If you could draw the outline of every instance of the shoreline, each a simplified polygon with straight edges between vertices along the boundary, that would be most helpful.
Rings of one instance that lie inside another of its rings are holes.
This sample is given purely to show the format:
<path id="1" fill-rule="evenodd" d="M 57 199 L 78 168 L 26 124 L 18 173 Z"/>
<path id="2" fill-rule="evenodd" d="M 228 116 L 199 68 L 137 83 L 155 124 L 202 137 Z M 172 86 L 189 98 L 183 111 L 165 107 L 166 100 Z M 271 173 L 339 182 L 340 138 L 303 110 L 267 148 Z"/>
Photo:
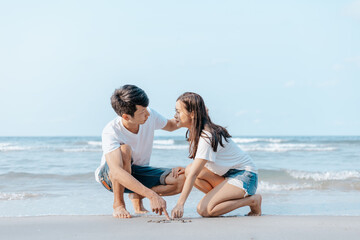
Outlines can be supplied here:
<path id="1" fill-rule="evenodd" d="M 185 218 L 175 221 L 166 221 L 165 217 L 153 215 L 138 216 L 128 219 L 115 219 L 110 215 L 105 216 L 58 216 L 16 217 L 0 217 L 0 230 L 2 238 L 15 240 L 22 239 L 104 239 L 124 237 L 128 237 L 132 239 L 187 239 L 202 239 L 206 237 L 206 239 L 238 239 L 242 238 L 249 239 L 337 239 L 357 239 L 360 234 L 360 216 L 294 216 L 266 215 L 258 217 L 233 216 L 229 217 L 203 218 Z"/>

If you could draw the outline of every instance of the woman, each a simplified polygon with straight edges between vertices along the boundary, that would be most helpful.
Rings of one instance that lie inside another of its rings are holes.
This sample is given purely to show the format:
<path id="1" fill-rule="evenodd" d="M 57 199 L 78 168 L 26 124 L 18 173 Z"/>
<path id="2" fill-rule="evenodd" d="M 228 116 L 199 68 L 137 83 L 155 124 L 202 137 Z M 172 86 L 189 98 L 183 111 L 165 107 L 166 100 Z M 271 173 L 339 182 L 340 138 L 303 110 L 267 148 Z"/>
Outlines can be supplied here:
<path id="1" fill-rule="evenodd" d="M 211 122 L 210 118 L 203 100 L 201 96 L 195 93 L 187 92 L 177 98 L 175 119 L 177 123 L 178 127 L 184 127 L 188 128 L 186 135 L 190 145 L 189 150 L 189 158 L 194 160 L 186 169 L 186 180 L 181 194 L 176 205 L 172 211 L 172 218 L 179 218 L 183 216 L 185 202 L 190 193 L 193 186 L 204 192 L 206 194 L 197 207 L 197 211 L 202 217 L 219 216 L 244 206 L 249 206 L 251 210 L 248 214 L 250 216 L 257 216 L 261 215 L 261 195 L 255 194 L 257 186 L 257 169 L 251 158 L 238 147 L 232 140 L 230 135 L 225 128 Z"/>

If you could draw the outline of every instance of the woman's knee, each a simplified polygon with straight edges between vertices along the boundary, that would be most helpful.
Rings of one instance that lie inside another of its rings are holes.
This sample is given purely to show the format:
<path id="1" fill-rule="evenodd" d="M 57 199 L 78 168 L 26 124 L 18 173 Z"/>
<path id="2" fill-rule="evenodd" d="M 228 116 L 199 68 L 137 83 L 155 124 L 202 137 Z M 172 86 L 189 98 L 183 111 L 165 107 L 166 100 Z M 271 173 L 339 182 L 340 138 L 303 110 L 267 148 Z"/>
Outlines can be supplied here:
<path id="1" fill-rule="evenodd" d="M 210 216 L 207 209 L 207 206 L 203 204 L 203 200 L 202 202 L 201 200 L 197 206 L 197 211 L 200 216 L 204 217 L 208 217 Z"/>

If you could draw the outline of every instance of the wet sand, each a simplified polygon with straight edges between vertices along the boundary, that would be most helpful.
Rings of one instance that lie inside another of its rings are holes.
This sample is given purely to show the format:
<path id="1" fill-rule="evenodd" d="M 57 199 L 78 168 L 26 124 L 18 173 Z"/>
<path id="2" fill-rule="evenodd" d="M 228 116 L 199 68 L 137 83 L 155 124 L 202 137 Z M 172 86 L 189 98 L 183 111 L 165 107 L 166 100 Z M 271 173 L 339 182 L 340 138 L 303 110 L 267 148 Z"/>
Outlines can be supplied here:
<path id="1" fill-rule="evenodd" d="M 150 215 L 148 216 L 136 216 L 130 219 L 116 219 L 111 216 L 53 216 L 0 218 L 0 229 L 1 239 L 15 240 L 19 239 L 29 239 L 37 240 L 44 239 L 48 240 L 53 239 L 129 239 L 246 239 L 314 239 L 318 240 L 323 239 L 329 240 L 334 239 L 359 239 L 360 233 L 360 217 L 356 216 L 283 216 L 239 217 L 197 218 L 185 218 L 180 220 L 168 221 L 163 217 Z"/>

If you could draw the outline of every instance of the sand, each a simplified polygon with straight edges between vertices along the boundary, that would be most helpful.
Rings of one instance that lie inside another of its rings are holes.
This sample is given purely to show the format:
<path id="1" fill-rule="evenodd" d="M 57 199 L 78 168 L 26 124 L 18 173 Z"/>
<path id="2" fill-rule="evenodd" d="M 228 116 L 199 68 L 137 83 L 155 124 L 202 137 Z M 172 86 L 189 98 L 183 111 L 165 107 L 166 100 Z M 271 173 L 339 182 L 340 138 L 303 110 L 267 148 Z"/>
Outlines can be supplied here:
<path id="1" fill-rule="evenodd" d="M 55 239 L 94 239 L 98 240 L 113 239 L 220 239 L 313 239 L 319 240 L 324 239 L 328 240 L 335 239 L 360 239 L 360 216 L 283 216 L 239 217 L 197 218 L 185 218 L 181 220 L 173 221 L 166 221 L 164 217 L 151 215 L 149 216 L 139 216 L 128 219 L 115 219 L 111 216 L 53 216 L 0 218 L 0 238 L 6 240 L 29 239 L 39 240 L 42 239 L 50 240 Z"/>

